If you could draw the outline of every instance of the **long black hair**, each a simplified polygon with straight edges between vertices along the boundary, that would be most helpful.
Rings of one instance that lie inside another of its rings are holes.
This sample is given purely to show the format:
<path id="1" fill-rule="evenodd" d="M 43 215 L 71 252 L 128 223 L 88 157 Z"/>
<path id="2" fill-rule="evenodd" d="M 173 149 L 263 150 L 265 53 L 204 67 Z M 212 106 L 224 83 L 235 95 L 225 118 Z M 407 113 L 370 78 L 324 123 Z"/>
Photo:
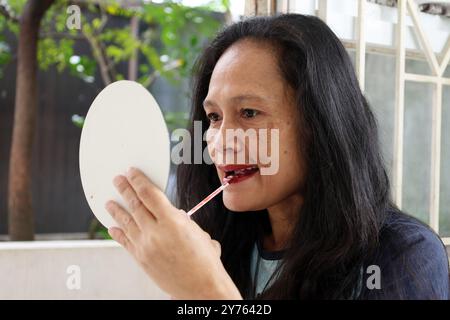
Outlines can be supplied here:
<path id="1" fill-rule="evenodd" d="M 287 84 L 295 90 L 295 97 L 301 122 L 298 141 L 307 141 L 307 146 L 301 146 L 307 167 L 303 206 L 282 262 L 281 272 L 271 287 L 263 294 L 262 298 L 307 299 L 344 299 L 352 297 L 365 260 L 377 247 L 380 230 L 390 208 L 394 208 L 389 195 L 389 181 L 384 167 L 379 145 L 376 122 L 366 100 L 361 91 L 349 56 L 342 44 L 326 24 L 316 17 L 297 14 L 285 14 L 268 17 L 250 18 L 224 28 L 208 46 L 197 62 L 195 69 L 190 130 L 193 137 L 193 121 L 202 121 L 203 128 L 208 128 L 209 122 L 201 105 L 207 94 L 211 75 L 218 60 L 225 50 L 239 40 L 247 38 L 269 43 L 277 48 L 280 71 Z M 222 262 L 244 298 L 251 298 L 250 260 L 252 248 L 261 235 L 271 231 L 267 210 L 252 212 L 233 212 L 225 208 L 221 197 L 217 197 L 195 214 L 195 221 L 222 245 Z M 213 164 L 181 164 L 178 168 L 177 185 L 178 205 L 181 209 L 189 210 L 221 184 Z"/>

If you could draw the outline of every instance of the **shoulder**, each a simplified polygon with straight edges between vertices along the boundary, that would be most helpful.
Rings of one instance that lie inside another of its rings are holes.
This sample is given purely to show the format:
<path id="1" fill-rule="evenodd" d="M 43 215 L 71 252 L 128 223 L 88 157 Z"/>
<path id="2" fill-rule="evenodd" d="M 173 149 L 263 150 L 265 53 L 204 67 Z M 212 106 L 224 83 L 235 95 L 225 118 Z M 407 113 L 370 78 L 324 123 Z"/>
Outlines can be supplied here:
<path id="1" fill-rule="evenodd" d="M 428 249 L 439 255 L 439 257 L 447 259 L 445 247 L 440 238 L 430 227 L 417 219 L 402 212 L 398 211 L 391 211 L 387 218 L 381 231 L 379 240 L 380 244 L 380 249 L 384 249 L 382 253 L 391 257 L 391 258 L 395 258 L 406 253 L 411 258 L 419 258 L 414 255 L 420 253 L 419 249 Z M 422 256 L 423 253 L 418 256 Z"/>
<path id="2" fill-rule="evenodd" d="M 449 263 L 445 247 L 437 234 L 425 224 L 414 218 L 399 211 L 390 211 L 388 216 L 379 236 L 379 246 L 373 258 L 368 265 L 377 265 L 380 275 L 380 288 L 368 289 L 367 282 L 372 274 L 365 274 L 364 279 L 362 297 L 368 299 L 449 299 Z"/>

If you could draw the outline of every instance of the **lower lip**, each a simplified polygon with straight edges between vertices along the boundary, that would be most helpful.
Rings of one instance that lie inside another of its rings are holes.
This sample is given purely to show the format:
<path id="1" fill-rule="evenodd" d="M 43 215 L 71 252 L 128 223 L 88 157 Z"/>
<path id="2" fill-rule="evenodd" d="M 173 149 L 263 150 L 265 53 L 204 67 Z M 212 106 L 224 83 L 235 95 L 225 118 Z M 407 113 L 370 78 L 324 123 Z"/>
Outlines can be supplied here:
<path id="1" fill-rule="evenodd" d="M 248 174 L 235 177 L 230 181 L 230 185 L 232 185 L 243 181 L 248 179 L 254 175 L 258 172 L 258 170 L 253 172 L 252 172 Z"/>

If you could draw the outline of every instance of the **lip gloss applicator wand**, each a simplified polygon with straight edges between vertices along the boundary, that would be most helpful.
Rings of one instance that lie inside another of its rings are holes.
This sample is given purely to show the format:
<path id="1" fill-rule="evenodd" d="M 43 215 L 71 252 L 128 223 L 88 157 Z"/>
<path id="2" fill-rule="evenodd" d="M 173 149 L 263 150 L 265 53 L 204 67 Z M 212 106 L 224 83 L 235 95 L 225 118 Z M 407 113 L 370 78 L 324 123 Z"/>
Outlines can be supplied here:
<path id="1" fill-rule="evenodd" d="M 187 212 L 187 216 L 189 217 L 198 210 L 202 207 L 217 195 L 229 185 L 231 180 L 233 179 L 233 176 L 225 178 L 224 177 L 222 185 L 206 197 L 189 211 Z"/>

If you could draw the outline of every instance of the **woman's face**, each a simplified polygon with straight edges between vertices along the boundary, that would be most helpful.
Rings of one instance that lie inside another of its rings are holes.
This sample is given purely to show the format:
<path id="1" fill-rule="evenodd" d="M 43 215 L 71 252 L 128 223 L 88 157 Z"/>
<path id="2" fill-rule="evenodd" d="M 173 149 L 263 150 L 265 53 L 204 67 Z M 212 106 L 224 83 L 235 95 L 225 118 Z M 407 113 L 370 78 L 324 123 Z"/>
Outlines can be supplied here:
<path id="1" fill-rule="evenodd" d="M 261 42 L 245 39 L 234 44 L 224 52 L 217 63 L 212 73 L 207 96 L 204 101 L 204 109 L 210 122 L 207 138 L 209 154 L 216 167 L 220 181 L 233 170 L 240 169 L 233 164 L 244 164 L 249 166 L 244 175 L 237 178 L 223 192 L 224 206 L 233 211 L 252 211 L 266 209 L 298 194 L 302 188 L 305 174 L 302 155 L 300 153 L 298 127 L 300 123 L 297 108 L 294 99 L 294 92 L 283 79 L 278 68 L 277 55 L 273 47 Z M 247 138 L 240 139 L 237 129 L 241 129 L 240 133 L 248 133 Z M 266 135 L 260 129 L 267 129 Z M 234 131 L 237 138 L 232 136 Z"/>

